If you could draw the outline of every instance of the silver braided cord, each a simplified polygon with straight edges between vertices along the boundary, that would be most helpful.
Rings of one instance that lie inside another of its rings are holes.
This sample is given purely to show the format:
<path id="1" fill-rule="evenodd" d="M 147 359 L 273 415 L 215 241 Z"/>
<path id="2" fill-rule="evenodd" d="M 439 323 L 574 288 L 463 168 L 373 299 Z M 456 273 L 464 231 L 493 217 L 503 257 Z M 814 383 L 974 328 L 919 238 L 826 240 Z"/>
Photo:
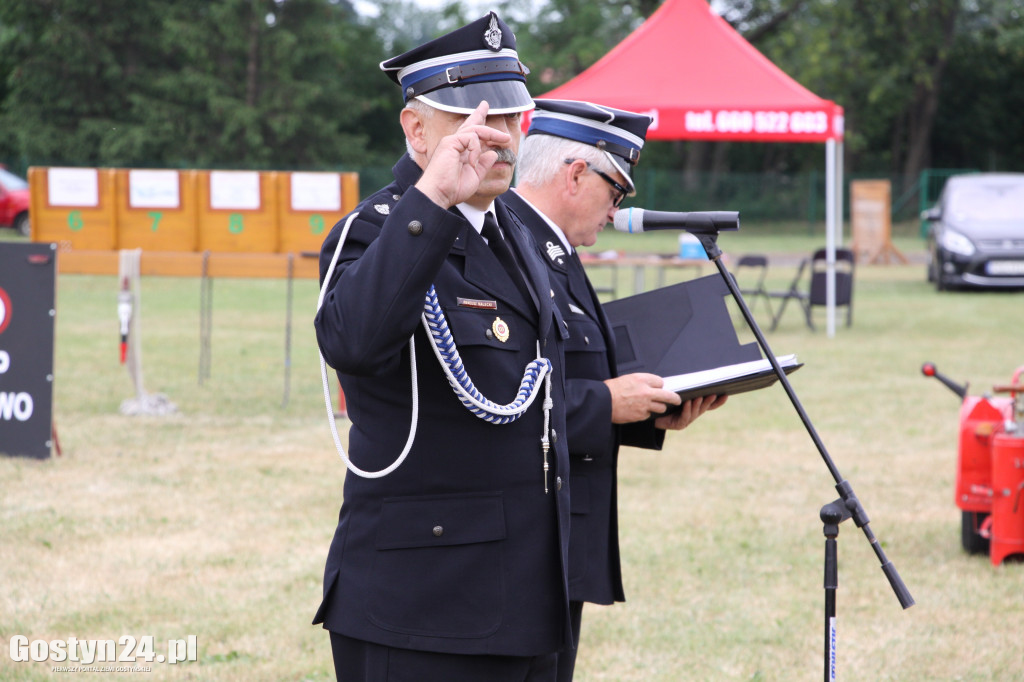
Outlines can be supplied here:
<path id="1" fill-rule="evenodd" d="M 550 361 L 540 355 L 526 366 L 515 401 L 504 405 L 499 405 L 485 398 L 475 386 L 465 369 L 437 297 L 435 289 L 432 285 L 426 295 L 422 320 L 425 328 L 432 341 L 432 346 L 450 384 L 464 406 L 478 417 L 491 423 L 504 424 L 514 421 L 524 414 L 536 397 L 541 383 L 551 370 Z"/>
<path id="2" fill-rule="evenodd" d="M 544 425 L 541 440 L 544 455 L 545 493 L 547 486 L 550 411 L 553 405 L 551 397 L 551 362 L 540 355 L 539 341 L 537 345 L 537 358 L 527 365 L 515 400 L 505 405 L 499 405 L 485 398 L 476 388 L 464 367 L 437 297 L 435 289 L 432 284 L 426 295 L 421 321 L 431 341 L 431 345 L 450 384 L 462 404 L 476 416 L 490 423 L 501 425 L 514 421 L 524 414 L 534 401 L 543 381 L 546 393 L 543 403 Z M 414 442 L 418 423 L 418 382 L 414 335 L 409 339 L 411 396 L 411 417 L 409 434 L 403 450 L 391 465 L 373 473 L 357 467 L 346 454 L 337 429 L 326 363 L 322 353 L 318 350 L 328 423 L 339 455 L 349 471 L 363 478 L 380 478 L 396 470 L 408 456 Z M 343 246 L 356 213 L 352 213 L 344 225 L 318 297 L 317 313 L 321 307 Z"/>

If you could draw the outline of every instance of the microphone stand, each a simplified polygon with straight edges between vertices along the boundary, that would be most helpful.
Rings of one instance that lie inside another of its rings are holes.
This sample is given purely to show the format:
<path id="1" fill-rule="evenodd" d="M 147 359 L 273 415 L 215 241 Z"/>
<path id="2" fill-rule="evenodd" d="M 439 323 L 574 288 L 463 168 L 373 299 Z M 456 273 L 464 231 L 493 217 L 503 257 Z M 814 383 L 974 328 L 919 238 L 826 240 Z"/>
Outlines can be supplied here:
<path id="1" fill-rule="evenodd" d="M 698 238 L 710 259 L 715 264 L 748 324 L 835 481 L 840 498 L 822 507 L 820 514 L 826 538 L 825 578 L 826 605 L 824 678 L 826 682 L 835 679 L 835 591 L 838 581 L 836 540 L 839 524 L 847 518 L 853 518 L 855 525 L 863 531 L 880 562 L 882 569 L 903 609 L 916 604 L 893 564 L 889 561 L 869 525 L 869 519 L 850 483 L 843 479 L 798 398 L 743 298 L 735 281 L 721 261 L 722 251 L 718 248 L 717 240 L 720 229 L 738 230 L 738 216 L 734 226 L 723 227 L 708 220 L 706 224 L 688 225 L 684 228 Z"/>

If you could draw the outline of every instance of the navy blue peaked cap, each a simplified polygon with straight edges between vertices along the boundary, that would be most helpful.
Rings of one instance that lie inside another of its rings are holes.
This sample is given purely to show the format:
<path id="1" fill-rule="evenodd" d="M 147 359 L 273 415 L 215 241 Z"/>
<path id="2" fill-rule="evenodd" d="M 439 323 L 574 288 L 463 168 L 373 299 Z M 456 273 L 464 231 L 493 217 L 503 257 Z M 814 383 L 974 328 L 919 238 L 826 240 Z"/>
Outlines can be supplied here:
<path id="1" fill-rule="evenodd" d="M 525 84 L 529 70 L 519 61 L 514 33 L 493 11 L 482 18 L 382 63 L 380 67 L 391 79 L 402 87 L 405 101 L 416 98 L 438 109 L 456 113 L 471 113 L 484 99 L 488 102 L 491 115 L 529 111 L 534 105 Z"/>
<path id="2" fill-rule="evenodd" d="M 639 160 L 648 128 L 653 120 L 650 116 L 613 108 L 589 102 L 548 99 L 535 99 L 536 110 L 532 113 L 527 135 L 544 134 L 573 140 L 596 147 L 604 152 L 629 183 L 631 191 L 635 191 L 630 170 Z"/>

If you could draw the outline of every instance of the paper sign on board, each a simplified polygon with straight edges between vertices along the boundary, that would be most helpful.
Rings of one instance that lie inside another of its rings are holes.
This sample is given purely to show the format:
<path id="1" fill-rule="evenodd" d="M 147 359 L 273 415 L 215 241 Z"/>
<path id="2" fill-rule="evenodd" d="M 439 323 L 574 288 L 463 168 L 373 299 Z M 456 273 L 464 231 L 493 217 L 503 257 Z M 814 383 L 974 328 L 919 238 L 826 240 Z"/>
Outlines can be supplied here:
<path id="1" fill-rule="evenodd" d="M 261 206 L 260 187 L 260 173 L 251 171 L 211 171 L 209 178 L 210 186 L 210 209 L 235 210 L 259 210 Z"/>
<path id="2" fill-rule="evenodd" d="M 180 206 L 179 172 L 174 170 L 130 170 L 128 178 L 129 192 L 129 207 L 134 208 L 170 208 L 175 209 Z"/>
<path id="3" fill-rule="evenodd" d="M 96 168 L 64 168 L 55 167 L 47 169 L 48 205 L 55 206 L 84 207 L 97 207 L 99 202 L 98 174 Z"/>
<path id="4" fill-rule="evenodd" d="M 339 173 L 322 173 L 296 172 L 291 174 L 291 210 L 296 211 L 308 211 L 341 212 L 341 183 Z"/>

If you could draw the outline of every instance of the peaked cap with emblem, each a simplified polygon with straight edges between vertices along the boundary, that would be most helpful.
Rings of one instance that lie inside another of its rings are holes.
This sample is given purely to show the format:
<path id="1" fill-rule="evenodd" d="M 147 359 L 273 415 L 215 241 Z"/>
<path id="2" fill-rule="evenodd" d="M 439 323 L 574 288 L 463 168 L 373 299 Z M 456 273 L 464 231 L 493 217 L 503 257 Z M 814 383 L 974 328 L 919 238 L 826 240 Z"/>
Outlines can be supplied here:
<path id="1" fill-rule="evenodd" d="M 631 175 L 631 168 L 638 162 L 648 128 L 653 120 L 650 116 L 622 110 L 588 102 L 550 99 L 536 99 L 527 135 L 545 134 L 572 140 L 593 146 L 603 151 L 608 158 L 626 179 L 631 195 L 636 191 Z"/>
<path id="2" fill-rule="evenodd" d="M 484 100 L 488 101 L 490 114 L 506 114 L 531 110 L 535 106 L 525 84 L 529 69 L 519 61 L 514 33 L 493 11 L 484 17 L 400 55 L 379 64 L 392 80 L 402 87 L 405 101 L 416 98 L 435 108 L 449 112 L 469 114 Z"/>

